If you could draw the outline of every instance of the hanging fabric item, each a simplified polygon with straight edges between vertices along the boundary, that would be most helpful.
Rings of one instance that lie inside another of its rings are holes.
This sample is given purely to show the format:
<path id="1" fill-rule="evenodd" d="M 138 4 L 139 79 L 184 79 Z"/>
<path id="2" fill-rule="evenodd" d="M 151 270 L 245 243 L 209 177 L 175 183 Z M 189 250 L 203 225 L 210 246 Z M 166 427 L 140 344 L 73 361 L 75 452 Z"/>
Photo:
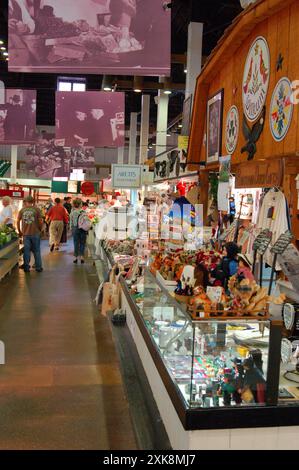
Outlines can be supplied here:
<path id="1" fill-rule="evenodd" d="M 289 223 L 288 211 L 288 207 L 285 196 L 280 190 L 276 191 L 272 188 L 264 197 L 262 205 L 260 211 L 258 219 L 257 226 L 260 229 L 268 229 L 273 233 L 271 243 L 272 245 L 276 242 L 280 235 L 286 232 L 290 228 Z M 272 265 L 273 260 L 273 256 L 270 252 L 270 249 L 268 248 L 264 256 L 264 260 L 267 264 Z M 276 269 L 280 269 L 278 265 Z"/>

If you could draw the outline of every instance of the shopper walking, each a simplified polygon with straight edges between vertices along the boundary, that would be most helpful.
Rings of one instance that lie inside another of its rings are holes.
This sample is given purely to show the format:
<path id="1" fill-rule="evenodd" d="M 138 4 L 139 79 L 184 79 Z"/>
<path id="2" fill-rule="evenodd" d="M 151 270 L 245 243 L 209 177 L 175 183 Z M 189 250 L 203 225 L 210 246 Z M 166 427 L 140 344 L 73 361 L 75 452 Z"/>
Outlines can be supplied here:
<path id="1" fill-rule="evenodd" d="M 60 198 L 55 198 L 55 205 L 48 211 L 47 216 L 50 221 L 50 251 L 53 252 L 54 248 L 58 251 L 64 227 L 64 224 L 68 224 L 69 218 L 68 214 L 65 208 L 62 206 Z"/>
<path id="2" fill-rule="evenodd" d="M 87 232 L 82 229 L 78 227 L 79 219 L 80 215 L 84 212 L 82 208 L 82 201 L 76 198 L 73 202 L 73 207 L 72 211 L 70 215 L 70 221 L 71 229 L 73 234 L 74 248 L 74 258 L 75 256 L 74 263 L 77 264 L 78 262 L 78 258 L 81 257 L 81 264 L 85 263 L 84 262 L 84 255 L 86 243 L 87 236 Z"/>
<path id="3" fill-rule="evenodd" d="M 37 272 L 43 272 L 40 245 L 40 235 L 43 224 L 43 218 L 39 209 L 34 206 L 34 200 L 32 196 L 28 196 L 24 201 L 24 206 L 18 215 L 17 225 L 19 234 L 23 237 L 24 247 L 24 252 L 23 256 L 24 262 L 24 272 L 30 272 L 30 266 L 31 252 L 33 253 L 35 261 L 35 268 Z"/>
<path id="4" fill-rule="evenodd" d="M 67 210 L 68 214 L 70 214 L 72 210 L 72 206 L 71 202 L 72 198 L 70 197 L 65 197 L 64 199 L 64 203 L 63 205 L 66 210 Z"/>
<path id="5" fill-rule="evenodd" d="M 2 199 L 3 210 L 0 213 L 0 225 L 5 225 L 11 228 L 13 228 L 13 212 L 11 204 L 11 200 L 10 197 L 6 196 Z"/>

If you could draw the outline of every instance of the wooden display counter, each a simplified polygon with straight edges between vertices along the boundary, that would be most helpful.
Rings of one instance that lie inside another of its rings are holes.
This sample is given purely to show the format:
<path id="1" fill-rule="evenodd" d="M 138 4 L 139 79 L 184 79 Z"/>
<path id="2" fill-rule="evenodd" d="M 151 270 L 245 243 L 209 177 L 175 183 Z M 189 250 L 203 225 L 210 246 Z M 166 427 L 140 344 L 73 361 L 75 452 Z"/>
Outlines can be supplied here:
<path id="1" fill-rule="evenodd" d="M 0 248 L 0 280 L 2 280 L 7 274 L 11 272 L 14 267 L 18 264 L 19 256 L 19 240 L 17 239 L 18 240 L 14 240 L 2 248 Z"/>

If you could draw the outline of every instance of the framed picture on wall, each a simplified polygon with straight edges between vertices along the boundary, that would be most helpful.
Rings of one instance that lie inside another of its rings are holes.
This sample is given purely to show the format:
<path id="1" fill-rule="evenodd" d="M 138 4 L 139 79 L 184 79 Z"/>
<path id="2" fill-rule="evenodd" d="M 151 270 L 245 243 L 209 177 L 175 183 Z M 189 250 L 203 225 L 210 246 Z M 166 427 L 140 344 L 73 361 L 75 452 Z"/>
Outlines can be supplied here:
<path id="1" fill-rule="evenodd" d="M 216 93 L 216 94 L 209 98 L 207 106 L 207 163 L 217 162 L 221 154 L 222 136 L 223 107 L 223 102 L 224 90 L 222 89 Z"/>

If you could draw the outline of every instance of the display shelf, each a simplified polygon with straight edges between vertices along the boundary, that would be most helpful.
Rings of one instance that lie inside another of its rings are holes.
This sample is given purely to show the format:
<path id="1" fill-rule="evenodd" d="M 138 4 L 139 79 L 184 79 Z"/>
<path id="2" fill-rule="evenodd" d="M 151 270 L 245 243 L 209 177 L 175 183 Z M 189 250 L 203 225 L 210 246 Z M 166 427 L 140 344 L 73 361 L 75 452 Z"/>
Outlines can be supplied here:
<path id="1" fill-rule="evenodd" d="M 267 432 L 276 434 L 278 426 L 285 426 L 290 429 L 290 433 L 295 433 L 299 422 L 299 402 L 283 402 L 278 400 L 280 359 L 281 321 L 273 321 L 265 320 L 263 323 L 268 325 L 264 336 L 259 333 L 259 326 L 255 326 L 245 340 L 243 331 L 236 329 L 229 329 L 225 321 L 219 322 L 209 319 L 207 323 L 217 324 L 216 332 L 220 338 L 224 327 L 227 331 L 228 353 L 231 343 L 238 343 L 233 346 L 241 351 L 244 345 L 256 344 L 265 352 L 264 359 L 264 366 L 266 378 L 266 400 L 264 404 L 249 405 L 245 404 L 228 406 L 224 404 L 223 396 L 219 397 L 219 402 L 210 396 L 204 406 L 198 406 L 197 400 L 190 401 L 186 395 L 187 385 L 192 394 L 192 385 L 200 382 L 200 367 L 194 367 L 194 361 L 190 360 L 193 356 L 196 361 L 202 359 L 201 354 L 194 354 L 194 350 L 180 357 L 180 360 L 188 363 L 189 370 L 178 382 L 171 370 L 176 355 L 169 355 L 167 359 L 159 346 L 158 334 L 157 330 L 151 331 L 152 326 L 148 317 L 149 311 L 149 305 L 156 307 L 160 305 L 161 294 L 156 295 L 145 288 L 145 295 L 142 311 L 136 303 L 124 278 L 120 278 L 121 287 L 122 307 L 127 313 L 127 323 L 138 350 L 143 365 L 151 385 L 152 391 L 171 441 L 175 448 L 202 448 L 202 442 L 193 443 L 195 435 L 204 440 L 207 432 L 226 433 L 225 441 L 229 442 L 229 436 L 238 429 L 246 434 L 250 434 L 250 428 L 267 428 Z M 161 283 L 150 273 L 150 281 L 155 291 L 162 291 L 163 302 L 177 310 L 178 322 L 188 323 L 192 331 L 202 327 L 202 322 L 192 321 L 182 307 L 170 294 L 165 286 Z M 239 320 L 239 323 L 247 324 L 249 320 Z M 224 448 L 230 448 L 228 443 Z"/>
<path id="2" fill-rule="evenodd" d="M 16 239 L 10 242 L 0 249 L 0 280 L 4 278 L 18 263 L 19 257 L 19 241 L 20 240 Z"/>

